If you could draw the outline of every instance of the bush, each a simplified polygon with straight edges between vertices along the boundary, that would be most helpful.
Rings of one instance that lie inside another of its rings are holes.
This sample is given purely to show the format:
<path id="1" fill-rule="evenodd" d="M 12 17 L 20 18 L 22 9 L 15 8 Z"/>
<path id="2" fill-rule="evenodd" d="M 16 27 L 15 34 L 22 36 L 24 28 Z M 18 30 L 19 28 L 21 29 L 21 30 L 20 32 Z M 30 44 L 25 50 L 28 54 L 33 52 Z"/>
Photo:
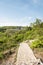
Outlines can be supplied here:
<path id="1" fill-rule="evenodd" d="M 3 59 L 4 57 L 3 53 L 1 51 L 0 53 L 0 59 Z"/>
<path id="2" fill-rule="evenodd" d="M 37 40 L 33 42 L 32 43 L 30 47 L 33 48 L 43 48 L 43 45 L 42 40 Z"/>
<path id="3" fill-rule="evenodd" d="M 24 37 L 24 35 L 22 34 L 18 34 L 17 38 L 15 40 L 18 42 L 22 42 Z"/>

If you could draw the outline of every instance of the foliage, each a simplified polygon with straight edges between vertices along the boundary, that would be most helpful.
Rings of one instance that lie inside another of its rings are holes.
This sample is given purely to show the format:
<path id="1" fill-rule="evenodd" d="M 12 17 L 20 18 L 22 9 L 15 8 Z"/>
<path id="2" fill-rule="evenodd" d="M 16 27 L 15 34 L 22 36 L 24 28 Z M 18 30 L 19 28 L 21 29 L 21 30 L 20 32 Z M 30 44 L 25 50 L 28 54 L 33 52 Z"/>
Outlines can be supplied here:
<path id="1" fill-rule="evenodd" d="M 43 48 L 43 44 L 41 40 L 37 40 L 33 42 L 31 46 L 31 48 Z"/>
<path id="2" fill-rule="evenodd" d="M 4 56 L 3 55 L 1 52 L 3 52 L 7 50 L 9 50 L 13 48 L 16 48 L 19 44 L 21 42 L 25 40 L 35 39 L 39 39 L 37 40 L 36 40 L 31 44 L 31 48 L 42 48 L 43 46 L 43 22 L 39 19 L 35 19 L 37 20 L 33 23 L 31 23 L 33 24 L 28 27 L 27 25 L 26 27 L 20 26 L 8 26 L 0 27 L 0 58 Z"/>
<path id="3" fill-rule="evenodd" d="M 3 59 L 4 57 L 3 53 L 1 51 L 0 55 L 0 59 Z"/>

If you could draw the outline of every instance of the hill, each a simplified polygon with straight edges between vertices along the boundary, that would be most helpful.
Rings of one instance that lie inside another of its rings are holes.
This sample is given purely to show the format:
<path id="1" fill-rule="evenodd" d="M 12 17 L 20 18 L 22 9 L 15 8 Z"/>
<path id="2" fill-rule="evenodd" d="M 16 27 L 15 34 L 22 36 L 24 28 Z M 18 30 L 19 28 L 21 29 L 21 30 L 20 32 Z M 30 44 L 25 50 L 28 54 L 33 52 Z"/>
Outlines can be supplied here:
<path id="1" fill-rule="evenodd" d="M 37 39 L 33 42 L 32 43 L 30 46 L 32 49 L 37 48 L 43 48 L 43 21 L 39 20 L 41 19 L 36 19 L 36 21 L 34 23 L 30 24 L 29 28 L 28 26 L 24 27 L 20 26 L 8 26 L 0 27 L 0 58 L 1 60 L 5 58 L 6 56 L 6 54 L 12 54 L 14 52 L 15 52 L 16 48 L 18 47 L 20 42 L 27 40 L 32 40 Z M 12 51 L 13 51 L 13 52 L 12 52 Z"/>

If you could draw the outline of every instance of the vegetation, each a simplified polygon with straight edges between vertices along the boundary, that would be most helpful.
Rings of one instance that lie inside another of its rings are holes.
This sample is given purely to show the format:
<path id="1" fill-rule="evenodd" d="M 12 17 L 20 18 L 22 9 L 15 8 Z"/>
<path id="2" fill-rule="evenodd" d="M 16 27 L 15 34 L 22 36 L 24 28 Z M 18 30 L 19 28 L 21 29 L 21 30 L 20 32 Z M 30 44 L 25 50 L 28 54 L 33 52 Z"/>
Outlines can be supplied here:
<path id="1" fill-rule="evenodd" d="M 36 40 L 31 44 L 31 48 L 43 48 L 43 22 L 39 19 L 35 19 L 37 20 L 33 23 L 28 27 L 29 26 L 24 27 L 20 26 L 8 26 L 0 27 L 0 58 L 2 58 L 3 60 L 4 56 L 3 55 L 4 51 L 8 50 L 12 50 L 10 49 L 15 48 L 16 49 L 20 42 L 27 40 L 34 39 L 38 39 Z"/>

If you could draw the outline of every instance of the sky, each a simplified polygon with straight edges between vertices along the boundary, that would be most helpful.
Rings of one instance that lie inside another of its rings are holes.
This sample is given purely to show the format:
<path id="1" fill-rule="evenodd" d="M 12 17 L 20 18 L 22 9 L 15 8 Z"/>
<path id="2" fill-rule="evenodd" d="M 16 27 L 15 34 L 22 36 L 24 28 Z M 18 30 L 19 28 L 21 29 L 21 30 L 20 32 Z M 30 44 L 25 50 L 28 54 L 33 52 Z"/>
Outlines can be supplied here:
<path id="1" fill-rule="evenodd" d="M 26 26 L 31 25 L 29 24 L 34 22 L 36 18 L 43 19 L 43 0 L 0 0 L 0 26 Z"/>

